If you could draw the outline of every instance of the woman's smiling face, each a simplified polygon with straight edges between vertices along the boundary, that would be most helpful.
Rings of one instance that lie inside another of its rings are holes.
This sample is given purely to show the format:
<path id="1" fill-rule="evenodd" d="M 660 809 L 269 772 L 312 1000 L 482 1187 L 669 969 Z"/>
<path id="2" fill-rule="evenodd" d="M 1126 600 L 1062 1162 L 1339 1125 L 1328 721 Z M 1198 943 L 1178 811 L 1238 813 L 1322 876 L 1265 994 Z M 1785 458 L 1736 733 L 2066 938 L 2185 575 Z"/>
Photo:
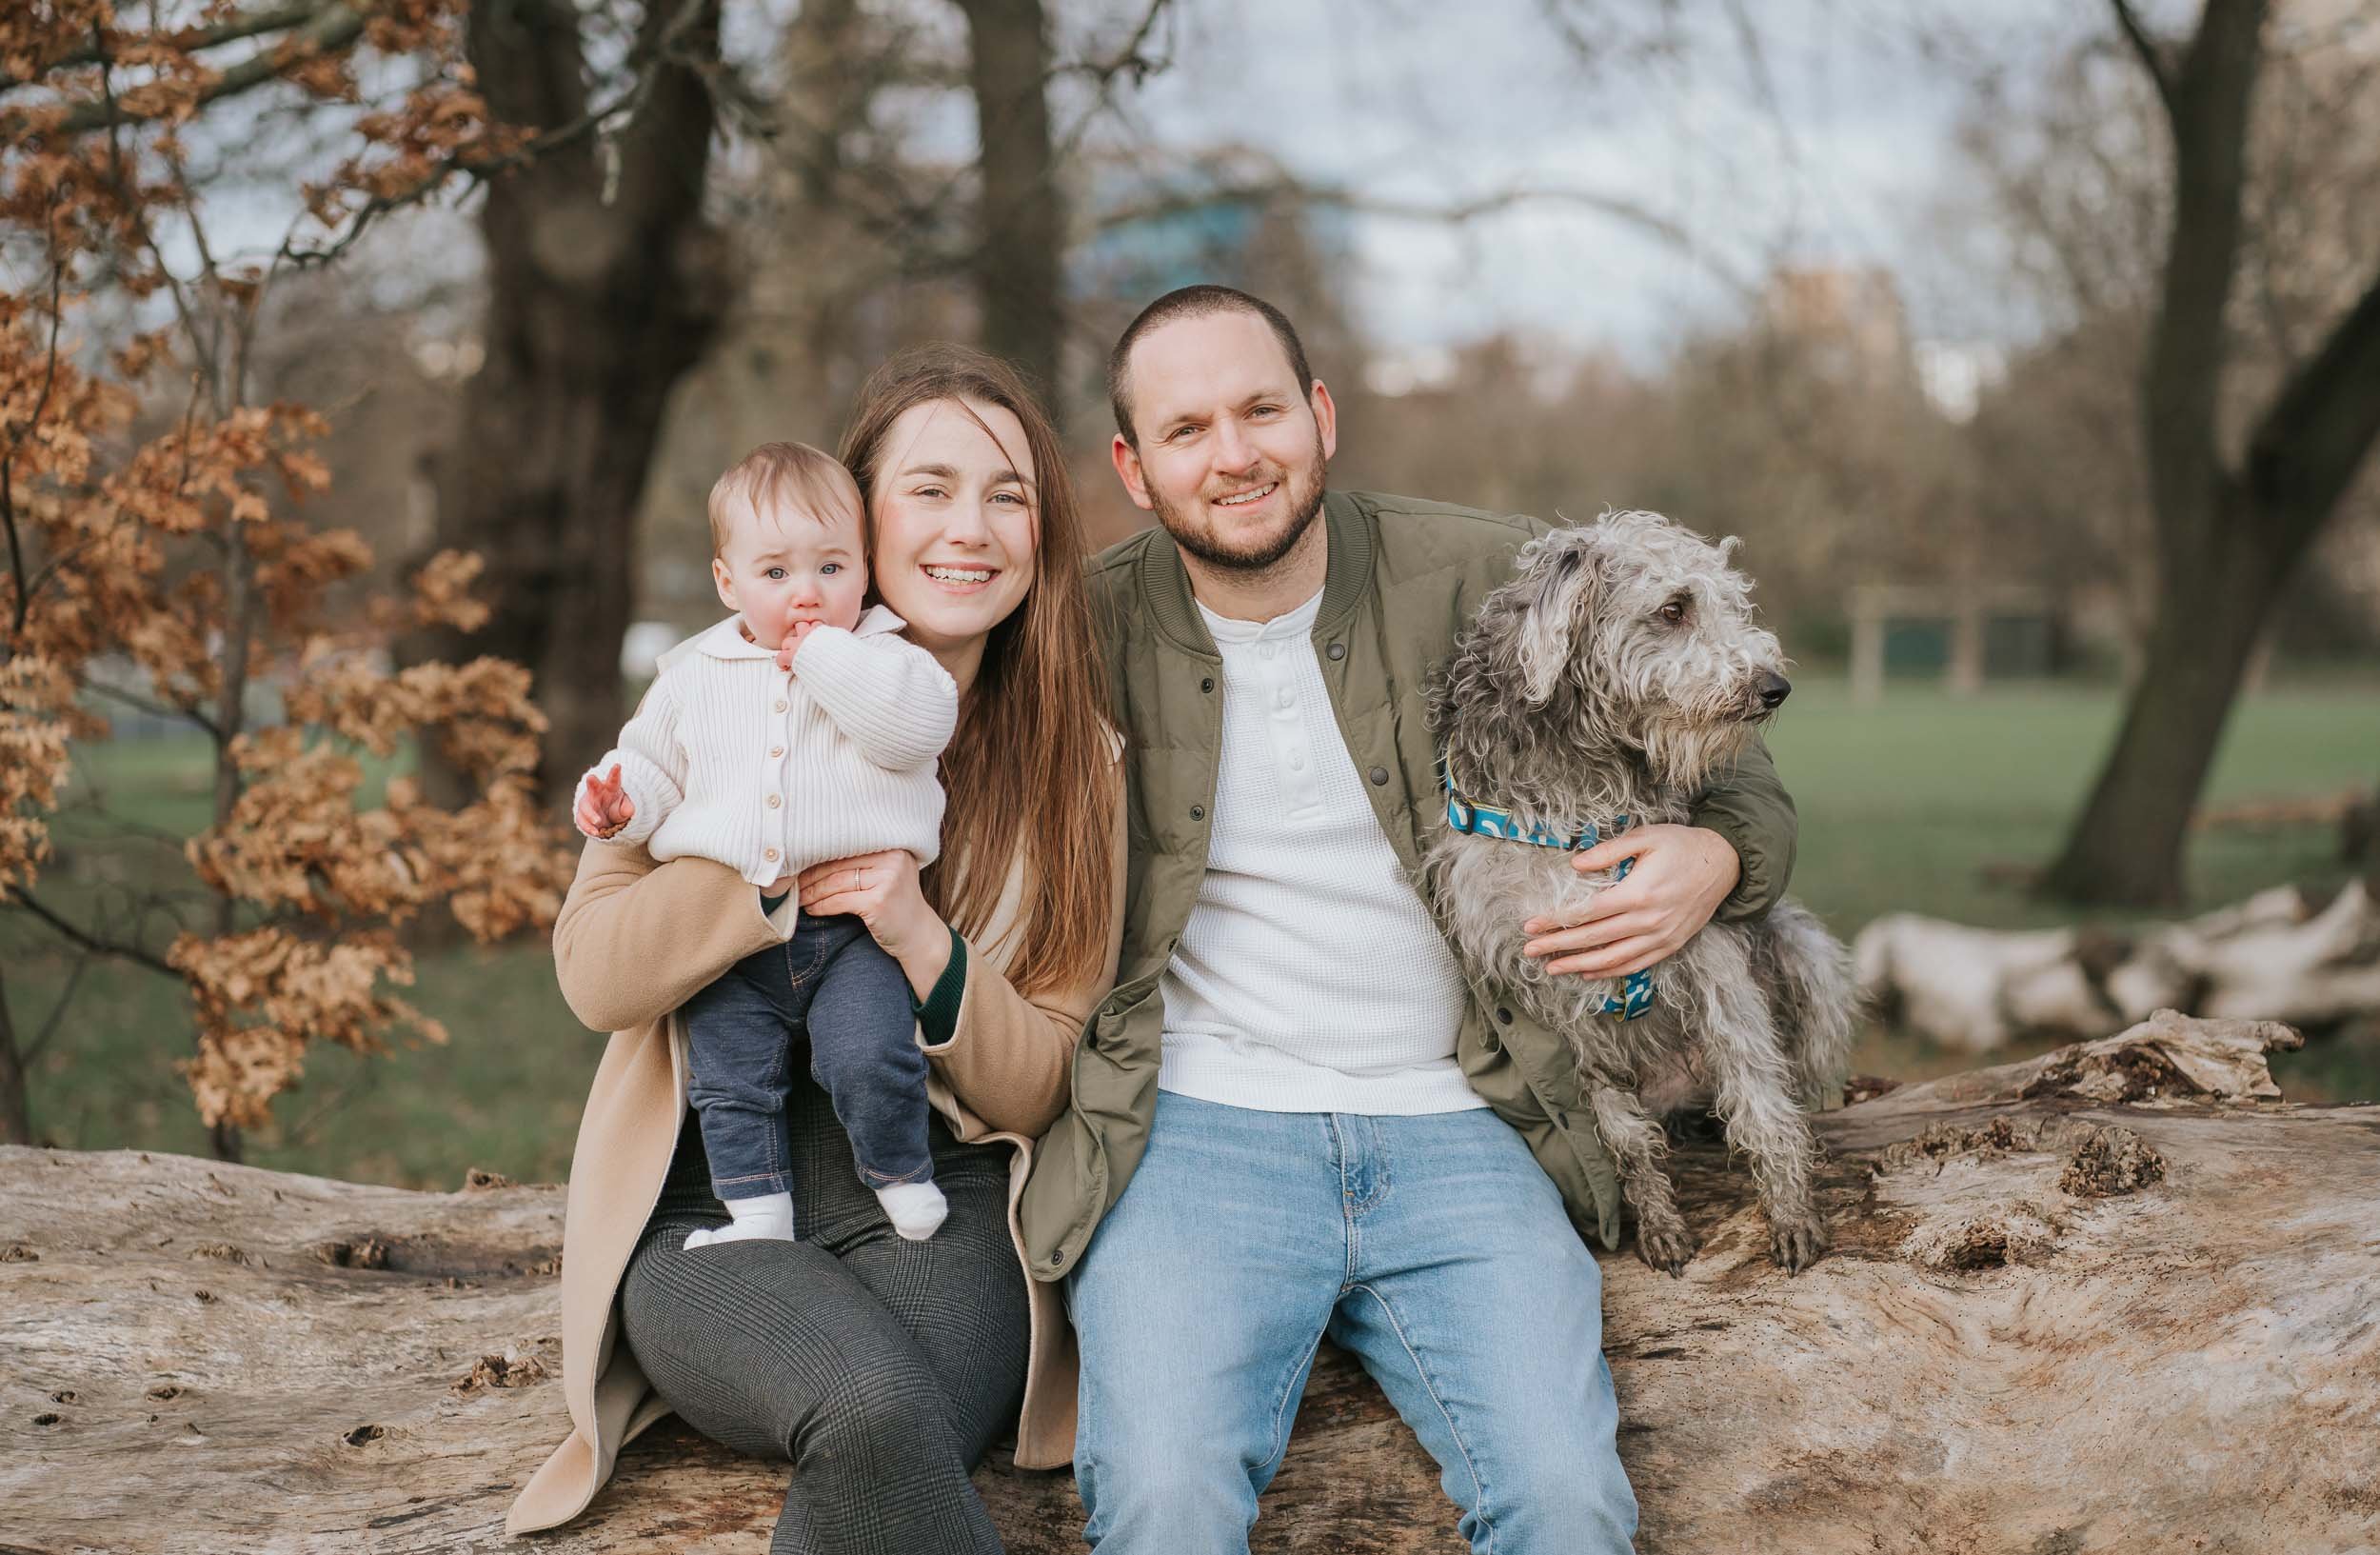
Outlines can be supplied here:
<path id="1" fill-rule="evenodd" d="M 1036 474 L 1023 427 L 1014 413 L 998 406 L 944 399 L 914 406 L 896 419 L 883 442 L 883 455 L 872 478 L 873 583 L 884 605 L 908 623 L 910 639 L 930 651 L 948 652 L 981 639 L 1017 608 L 1033 584 L 1037 551 Z"/>

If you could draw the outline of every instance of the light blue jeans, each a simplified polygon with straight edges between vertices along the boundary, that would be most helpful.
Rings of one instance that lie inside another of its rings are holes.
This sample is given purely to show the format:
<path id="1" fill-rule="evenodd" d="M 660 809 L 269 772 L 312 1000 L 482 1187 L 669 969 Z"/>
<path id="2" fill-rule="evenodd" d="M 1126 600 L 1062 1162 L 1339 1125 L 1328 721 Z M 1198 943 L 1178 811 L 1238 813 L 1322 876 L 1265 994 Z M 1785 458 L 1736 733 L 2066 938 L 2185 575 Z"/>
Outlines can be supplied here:
<path id="1" fill-rule="evenodd" d="M 1566 1218 L 1557 1191 L 1512 1128 L 1486 1109 L 1417 1117 L 1256 1111 L 1160 1092 L 1150 1146 L 1121 1198 L 1103 1219 L 1067 1286 L 1082 1360 L 1076 1465 L 1089 1544 L 1103 1555 L 1244 1555 L 1259 1495 L 1278 1468 L 1318 1345 L 1324 1335 L 1359 1358 L 1441 1467 L 1444 1492 L 1462 1510 L 1458 1526 L 1478 1555 L 1611 1555 L 1630 1549 L 1637 1510 L 1616 1449 L 1616 1405 L 1600 1346 L 1600 1271 Z"/>

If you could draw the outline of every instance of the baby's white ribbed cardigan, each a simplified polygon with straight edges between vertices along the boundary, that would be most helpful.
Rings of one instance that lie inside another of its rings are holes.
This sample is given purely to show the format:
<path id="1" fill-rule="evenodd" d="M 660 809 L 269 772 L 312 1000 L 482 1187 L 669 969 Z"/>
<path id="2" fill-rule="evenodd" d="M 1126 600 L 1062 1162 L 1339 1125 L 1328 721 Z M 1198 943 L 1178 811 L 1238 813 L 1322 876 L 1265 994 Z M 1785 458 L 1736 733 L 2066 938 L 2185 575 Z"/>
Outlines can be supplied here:
<path id="1" fill-rule="evenodd" d="M 614 748 L 586 775 L 607 774 L 616 764 L 635 815 L 613 843 L 645 847 L 657 862 L 690 855 L 717 860 L 761 887 L 819 862 L 899 847 L 929 864 L 936 858 L 944 800 L 937 779 L 937 759 L 955 729 L 959 701 L 955 683 L 929 653 L 896 635 L 905 623 L 881 606 L 870 608 L 851 630 L 820 626 L 803 638 L 789 672 L 777 668 L 774 652 L 746 639 L 738 614 L 664 654 L 658 677 Z"/>

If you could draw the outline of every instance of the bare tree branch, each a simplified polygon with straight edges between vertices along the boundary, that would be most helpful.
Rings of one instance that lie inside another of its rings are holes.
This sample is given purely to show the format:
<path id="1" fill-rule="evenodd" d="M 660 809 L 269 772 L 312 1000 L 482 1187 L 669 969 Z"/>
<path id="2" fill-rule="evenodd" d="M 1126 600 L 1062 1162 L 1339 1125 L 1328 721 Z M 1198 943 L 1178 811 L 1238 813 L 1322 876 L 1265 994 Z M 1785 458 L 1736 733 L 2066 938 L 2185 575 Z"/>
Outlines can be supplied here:
<path id="1" fill-rule="evenodd" d="M 196 106 L 204 106 L 282 78 L 294 54 L 334 53 L 353 44 L 364 32 L 367 17 L 346 0 L 330 0 L 278 45 L 230 68 L 199 92 Z M 99 102 L 83 104 L 69 113 L 58 126 L 59 133 L 73 135 L 155 118 L 158 114 L 126 110 L 110 96 Z"/>
<path id="2" fill-rule="evenodd" d="M 83 684 L 85 689 L 155 717 L 189 722 L 209 734 L 219 736 L 220 732 L 215 723 L 205 714 L 192 708 L 161 703 L 101 681 L 86 680 Z"/>
<path id="3" fill-rule="evenodd" d="M 329 5 L 342 4 L 345 0 L 299 0 L 295 3 L 272 7 L 209 26 L 184 29 L 153 39 L 162 46 L 186 52 L 197 52 L 230 43 L 301 26 L 316 18 Z M 0 92 L 39 81 L 52 72 L 109 63 L 113 50 L 98 41 L 48 61 L 30 76 L 14 76 L 0 70 Z"/>
<path id="4" fill-rule="evenodd" d="M 2172 123 L 2178 126 L 2182 116 L 2172 68 L 2165 46 L 2150 34 L 2130 0 L 2109 0 L 2119 28 L 2152 81 Z"/>
<path id="5" fill-rule="evenodd" d="M 38 1032 L 21 1049 L 20 1058 L 28 1067 L 38 1059 L 60 1028 L 85 973 L 97 953 L 87 949 L 76 958 L 59 996 Z"/>
<path id="6" fill-rule="evenodd" d="M 348 215 L 346 225 L 329 244 L 318 249 L 297 247 L 294 229 L 274 257 L 275 267 L 286 261 L 305 269 L 324 265 L 346 253 L 379 218 L 431 198 L 451 177 L 463 176 L 474 189 L 598 131 L 614 137 L 632 123 L 650 96 L 663 70 L 674 64 L 706 72 L 710 60 L 683 53 L 679 46 L 704 12 L 706 0 L 684 0 L 627 85 L 605 102 L 506 152 L 493 157 L 460 156 L 442 162 L 413 185 L 393 194 L 375 196 Z"/>
<path id="7" fill-rule="evenodd" d="M 2320 348 L 2289 380 L 2255 430 L 2248 449 L 2246 475 L 2267 518 L 2286 526 L 2314 528 L 2326 520 L 2380 436 L 2380 275 L 2375 278 Z"/>
<path id="8" fill-rule="evenodd" d="M 1273 177 L 1220 184 L 1113 208 L 1096 217 L 1095 226 L 1102 231 L 1154 219 L 1238 204 L 1298 203 L 1397 220 L 1457 225 L 1528 204 L 1566 205 L 1617 221 L 1696 258 L 1735 289 L 1750 293 L 1754 285 L 1699 247 L 1687 228 L 1627 198 L 1584 189 L 1561 188 L 1512 188 L 1443 203 L 1398 199 L 1364 193 L 1342 187 L 1310 183 L 1284 172 Z"/>
<path id="9" fill-rule="evenodd" d="M 7 901 L 25 909 L 70 943 L 91 953 L 127 961 L 169 977 L 179 978 L 180 974 L 161 958 L 136 945 L 122 944 L 105 940 L 82 928 L 27 891 L 13 891 L 7 896 Z"/>

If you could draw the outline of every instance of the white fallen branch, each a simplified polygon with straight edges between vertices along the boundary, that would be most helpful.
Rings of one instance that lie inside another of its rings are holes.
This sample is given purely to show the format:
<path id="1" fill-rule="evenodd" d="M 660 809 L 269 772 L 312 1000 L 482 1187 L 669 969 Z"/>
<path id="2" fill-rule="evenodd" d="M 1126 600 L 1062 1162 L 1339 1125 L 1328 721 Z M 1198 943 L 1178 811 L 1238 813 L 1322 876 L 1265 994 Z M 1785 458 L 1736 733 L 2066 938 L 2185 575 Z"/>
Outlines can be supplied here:
<path id="1" fill-rule="evenodd" d="M 2140 1020 L 2158 1008 L 2176 1007 L 2211 1018 L 2275 1020 L 2312 1029 L 2380 1012 L 2380 910 L 2363 883 L 2354 881 L 2327 902 L 2311 899 L 2296 887 L 2280 887 L 2198 918 L 2127 931 L 2098 927 L 1999 932 L 1911 914 L 1891 914 L 1867 925 L 1854 941 L 1854 961 L 1862 994 L 1883 1015 L 1947 1047 L 1976 1053 L 1995 1051 L 2020 1034 L 2074 1040 Z"/>

